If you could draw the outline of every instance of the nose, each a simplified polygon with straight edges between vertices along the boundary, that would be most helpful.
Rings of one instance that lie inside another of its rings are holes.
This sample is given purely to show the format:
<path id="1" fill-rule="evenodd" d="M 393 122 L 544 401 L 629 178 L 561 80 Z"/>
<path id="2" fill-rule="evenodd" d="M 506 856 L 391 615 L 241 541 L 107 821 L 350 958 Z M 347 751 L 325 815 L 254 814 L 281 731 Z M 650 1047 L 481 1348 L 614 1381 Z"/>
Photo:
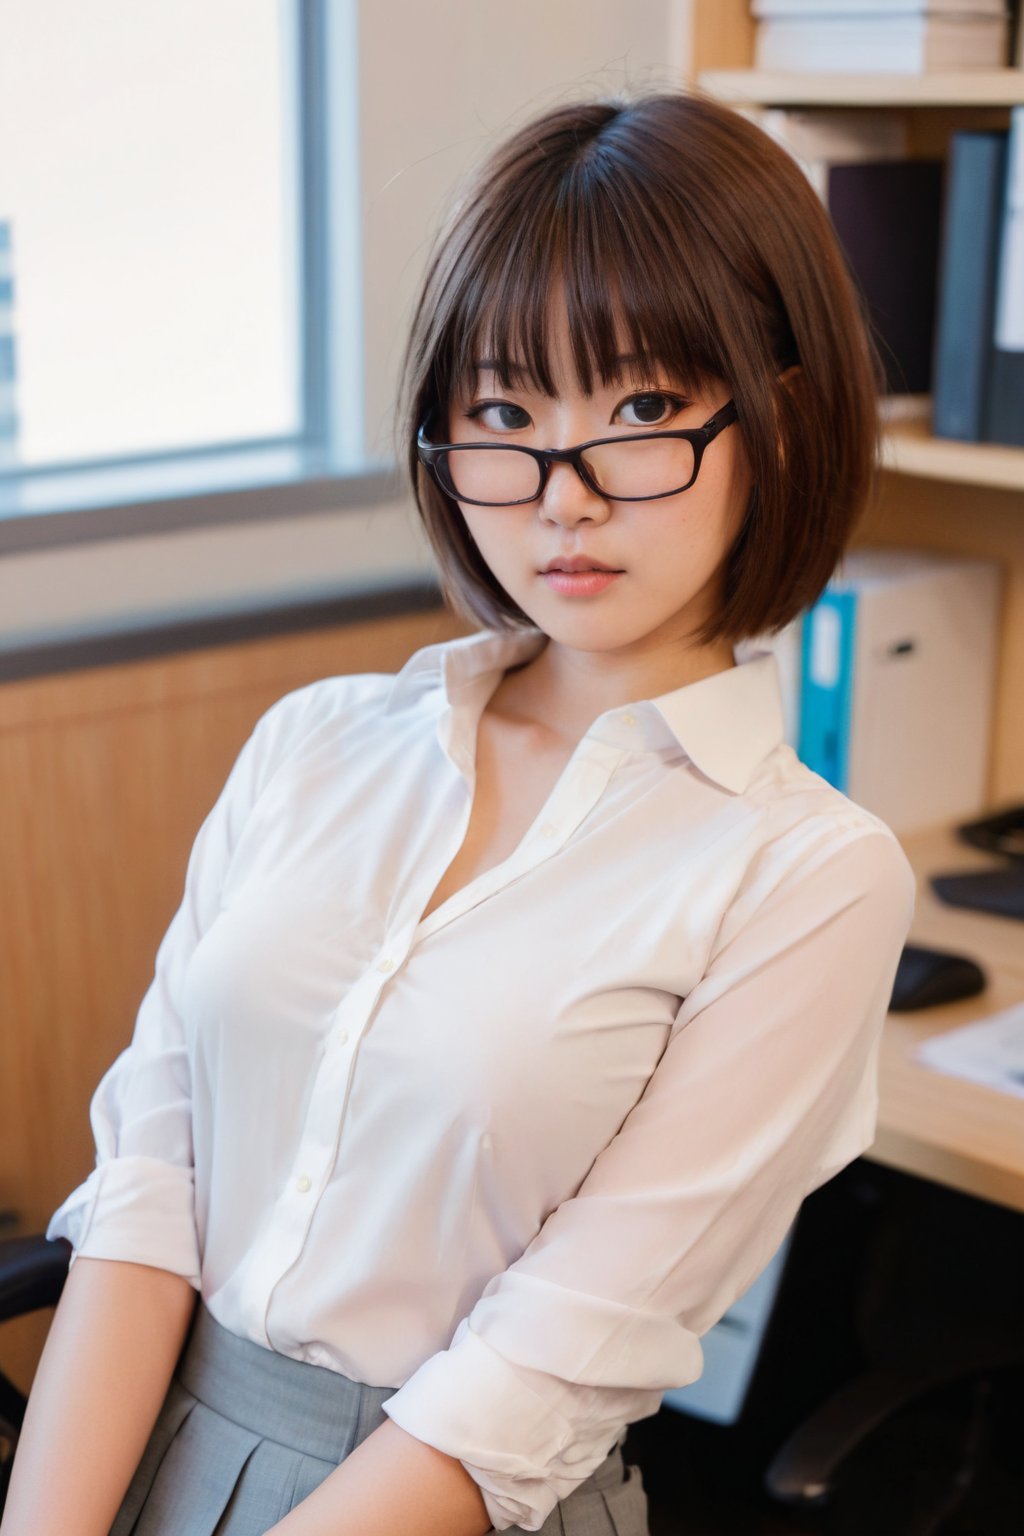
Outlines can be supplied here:
<path id="1" fill-rule="evenodd" d="M 607 520 L 611 510 L 606 499 L 590 489 L 572 464 L 557 463 L 549 466 L 547 482 L 539 504 L 540 513 L 546 520 L 570 527 L 584 520 L 601 523 Z"/>

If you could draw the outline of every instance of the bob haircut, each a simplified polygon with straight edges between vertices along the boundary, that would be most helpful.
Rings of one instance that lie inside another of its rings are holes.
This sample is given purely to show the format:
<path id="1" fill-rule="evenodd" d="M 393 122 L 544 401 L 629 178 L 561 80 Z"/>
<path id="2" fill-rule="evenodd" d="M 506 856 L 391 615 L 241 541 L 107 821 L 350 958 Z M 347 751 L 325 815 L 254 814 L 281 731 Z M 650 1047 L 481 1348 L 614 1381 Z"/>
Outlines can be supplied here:
<path id="1" fill-rule="evenodd" d="M 723 605 L 694 638 L 701 644 L 776 632 L 817 599 L 832 573 L 873 487 L 882 373 L 862 309 L 826 211 L 790 155 L 744 117 L 698 94 L 658 93 L 631 100 L 578 103 L 554 109 L 515 133 L 485 162 L 457 201 L 430 259 L 405 355 L 401 430 L 419 512 L 440 567 L 442 591 L 455 612 L 499 631 L 535 627 L 484 564 L 455 502 L 442 493 L 416 458 L 416 431 L 425 420 L 433 440 L 446 440 L 448 402 L 473 383 L 475 362 L 493 358 L 504 389 L 523 373 L 542 393 L 553 394 L 548 330 L 553 292 L 564 293 L 572 356 L 582 391 L 613 382 L 623 342 L 642 373 L 660 364 L 690 388 L 724 380 L 734 399 L 754 486 L 744 521 L 726 560 Z"/>

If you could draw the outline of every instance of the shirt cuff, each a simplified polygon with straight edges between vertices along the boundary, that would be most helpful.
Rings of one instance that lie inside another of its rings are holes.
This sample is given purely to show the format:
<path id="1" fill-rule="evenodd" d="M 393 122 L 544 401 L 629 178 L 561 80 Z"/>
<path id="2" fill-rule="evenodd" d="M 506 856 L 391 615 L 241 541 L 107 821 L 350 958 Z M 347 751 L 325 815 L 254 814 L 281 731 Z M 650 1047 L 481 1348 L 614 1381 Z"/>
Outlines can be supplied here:
<path id="1" fill-rule="evenodd" d="M 616 1394 L 612 1417 L 608 1418 L 609 1392 L 575 1386 L 570 1389 L 545 1373 L 510 1364 L 462 1320 L 448 1349 L 429 1357 L 383 1406 L 383 1410 L 401 1429 L 459 1461 L 479 1486 L 488 1515 L 496 1532 L 516 1526 L 528 1532 L 538 1531 L 554 1507 L 600 1466 L 621 1436 L 625 1423 L 657 1412 L 663 1391 Z M 574 1410 L 572 1423 L 548 1400 L 556 1390 Z M 622 1416 L 625 1395 L 630 1399 L 627 1416 Z M 584 1430 L 577 1415 L 587 1420 Z"/>
<path id="2" fill-rule="evenodd" d="M 194 1170 L 141 1155 L 106 1160 L 70 1195 L 52 1216 L 45 1232 L 48 1239 L 66 1238 L 72 1245 L 71 1265 L 79 1257 L 112 1259 L 143 1264 L 184 1276 L 198 1291 L 201 1269 L 194 1208 Z"/>

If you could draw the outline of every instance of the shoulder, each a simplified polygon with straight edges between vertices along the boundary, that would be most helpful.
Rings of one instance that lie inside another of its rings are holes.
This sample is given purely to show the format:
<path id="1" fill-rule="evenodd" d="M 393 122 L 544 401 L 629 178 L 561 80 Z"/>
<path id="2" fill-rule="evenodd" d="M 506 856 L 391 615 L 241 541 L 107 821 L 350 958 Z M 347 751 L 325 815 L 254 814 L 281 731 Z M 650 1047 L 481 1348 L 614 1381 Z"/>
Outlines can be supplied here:
<path id="1" fill-rule="evenodd" d="M 887 898 L 899 908 L 912 910 L 916 887 L 912 869 L 897 836 L 882 819 L 855 802 L 800 761 L 792 747 L 781 743 L 767 756 L 747 794 L 757 809 L 760 832 L 744 886 L 758 888 L 762 893 L 811 879 L 819 888 L 833 884 L 841 891 L 858 891 L 875 899 Z"/>
<path id="2" fill-rule="evenodd" d="M 353 710 L 360 710 L 367 706 L 382 705 L 387 699 L 395 681 L 394 674 L 376 673 L 356 673 L 323 678 L 289 692 L 277 700 L 262 716 L 258 727 L 273 733 L 282 740 L 301 738 L 327 725 L 348 718 Z"/>
<path id="3" fill-rule="evenodd" d="M 272 704 L 258 720 L 243 751 L 250 760 L 257 780 L 265 783 L 281 765 L 313 744 L 380 711 L 388 700 L 395 678 L 392 674 L 362 673 L 324 678 L 291 691 Z"/>

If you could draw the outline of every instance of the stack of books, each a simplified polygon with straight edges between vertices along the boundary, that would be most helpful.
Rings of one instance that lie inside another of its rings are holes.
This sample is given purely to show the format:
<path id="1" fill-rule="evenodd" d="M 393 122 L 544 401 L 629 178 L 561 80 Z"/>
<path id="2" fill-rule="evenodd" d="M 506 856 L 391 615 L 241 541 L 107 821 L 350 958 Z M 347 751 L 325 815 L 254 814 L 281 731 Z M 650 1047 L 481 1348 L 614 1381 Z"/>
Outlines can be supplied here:
<path id="1" fill-rule="evenodd" d="M 755 67 L 767 70 L 877 71 L 916 74 L 945 69 L 1003 68 L 1008 62 L 1009 18 L 1005 0 L 752 0 L 752 14 L 758 22 L 755 50 Z"/>
<path id="2" fill-rule="evenodd" d="M 14 465 L 17 433 L 17 417 L 15 407 L 15 343 L 13 319 L 14 290 L 10 223 L 0 219 L 0 472 Z"/>
<path id="3" fill-rule="evenodd" d="M 1010 132 L 962 132 L 952 135 L 943 225 L 934 368 L 933 433 L 940 437 L 1024 446 L 1024 106 L 1012 109 Z"/>
<path id="4" fill-rule="evenodd" d="M 934 436 L 1024 447 L 1024 106 L 1011 110 L 1009 131 L 963 131 L 951 135 L 949 161 L 910 158 L 905 122 L 898 114 L 753 109 L 747 114 L 793 155 L 827 207 L 854 278 L 863 295 L 886 372 L 886 417 L 931 415 Z"/>

